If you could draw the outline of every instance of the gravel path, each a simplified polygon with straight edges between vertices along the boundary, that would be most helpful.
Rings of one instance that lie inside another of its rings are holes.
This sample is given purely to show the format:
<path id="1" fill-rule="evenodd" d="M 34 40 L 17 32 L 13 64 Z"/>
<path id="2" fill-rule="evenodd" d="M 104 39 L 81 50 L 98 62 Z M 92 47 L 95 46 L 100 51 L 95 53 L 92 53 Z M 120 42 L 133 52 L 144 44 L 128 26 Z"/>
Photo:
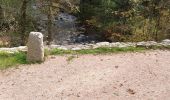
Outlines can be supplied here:
<path id="1" fill-rule="evenodd" d="M 0 100 L 170 100 L 170 51 L 150 51 L 143 53 L 129 53 L 106 55 L 84 55 L 76 57 L 62 56 L 50 57 L 46 62 L 42 64 L 30 65 L 22 66 L 16 69 L 10 69 L 6 71 L 0 71 Z"/>

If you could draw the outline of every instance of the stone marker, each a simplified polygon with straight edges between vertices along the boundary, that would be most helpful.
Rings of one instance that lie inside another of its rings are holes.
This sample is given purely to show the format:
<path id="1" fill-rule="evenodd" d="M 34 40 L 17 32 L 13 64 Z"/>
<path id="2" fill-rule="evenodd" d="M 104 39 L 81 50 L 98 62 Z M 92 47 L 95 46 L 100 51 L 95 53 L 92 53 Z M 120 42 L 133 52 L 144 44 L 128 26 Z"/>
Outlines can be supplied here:
<path id="1" fill-rule="evenodd" d="M 44 61 L 44 48 L 43 41 L 43 37 L 42 33 L 38 32 L 31 32 L 29 35 L 28 44 L 27 45 L 28 49 L 27 54 L 27 61 L 30 62 L 40 62 Z"/>

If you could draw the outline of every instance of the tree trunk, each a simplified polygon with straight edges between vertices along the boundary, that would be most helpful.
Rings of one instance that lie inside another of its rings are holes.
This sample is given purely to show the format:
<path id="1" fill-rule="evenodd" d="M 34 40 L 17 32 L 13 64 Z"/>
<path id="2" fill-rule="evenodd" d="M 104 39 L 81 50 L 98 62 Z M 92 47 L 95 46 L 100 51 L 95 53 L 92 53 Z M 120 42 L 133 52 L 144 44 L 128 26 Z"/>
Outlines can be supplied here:
<path id="1" fill-rule="evenodd" d="M 47 16 L 48 18 L 47 30 L 48 30 L 47 43 L 47 45 L 50 45 L 52 41 L 52 0 L 49 0 L 48 14 Z"/>
<path id="2" fill-rule="evenodd" d="M 155 28 L 155 40 L 158 41 L 159 39 L 158 33 L 160 28 L 160 17 L 159 15 L 156 21 L 157 21 Z"/>
<path id="3" fill-rule="evenodd" d="M 1 23 L 2 25 L 3 19 L 3 10 L 0 4 L 0 31 L 2 27 Z"/>
<path id="4" fill-rule="evenodd" d="M 27 8 L 28 0 L 22 0 L 22 5 L 20 11 L 21 15 L 20 16 L 20 26 L 19 24 L 20 28 L 19 26 L 20 30 L 19 30 L 21 37 L 21 45 L 25 45 L 26 43 L 26 27 L 27 21 L 26 16 L 27 18 L 26 12 L 27 14 Z"/>

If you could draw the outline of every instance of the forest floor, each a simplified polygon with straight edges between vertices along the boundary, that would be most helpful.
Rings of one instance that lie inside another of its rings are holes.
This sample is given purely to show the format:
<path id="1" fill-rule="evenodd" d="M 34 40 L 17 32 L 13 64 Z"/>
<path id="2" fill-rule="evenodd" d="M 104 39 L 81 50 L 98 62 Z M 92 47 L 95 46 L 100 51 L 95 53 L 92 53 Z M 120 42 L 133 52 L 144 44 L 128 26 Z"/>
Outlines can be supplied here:
<path id="1" fill-rule="evenodd" d="M 149 51 L 137 53 L 120 53 L 116 54 L 94 55 L 72 55 L 56 56 L 52 56 L 45 62 L 41 64 L 28 65 L 24 65 L 17 68 L 12 68 L 5 70 L 0 71 L 0 100 L 169 100 L 170 96 L 170 51 L 155 50 L 153 51 Z"/>

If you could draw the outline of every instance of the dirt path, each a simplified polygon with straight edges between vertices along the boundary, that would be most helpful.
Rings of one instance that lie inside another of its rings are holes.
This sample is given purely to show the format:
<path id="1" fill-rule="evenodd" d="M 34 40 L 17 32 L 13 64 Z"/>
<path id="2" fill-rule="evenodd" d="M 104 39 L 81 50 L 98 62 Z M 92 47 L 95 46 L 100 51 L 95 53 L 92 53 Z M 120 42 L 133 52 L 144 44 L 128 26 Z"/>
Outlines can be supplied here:
<path id="1" fill-rule="evenodd" d="M 5 72 L 0 72 L 0 100 L 170 100 L 170 51 L 153 51 L 145 53 L 129 53 L 106 55 L 96 55 L 98 56 L 90 55 L 86 55 L 80 56 L 71 60 L 74 57 L 63 56 L 59 56 L 53 57 L 47 61 L 43 64 L 31 65 L 24 66 L 14 70 L 12 69 Z"/>

